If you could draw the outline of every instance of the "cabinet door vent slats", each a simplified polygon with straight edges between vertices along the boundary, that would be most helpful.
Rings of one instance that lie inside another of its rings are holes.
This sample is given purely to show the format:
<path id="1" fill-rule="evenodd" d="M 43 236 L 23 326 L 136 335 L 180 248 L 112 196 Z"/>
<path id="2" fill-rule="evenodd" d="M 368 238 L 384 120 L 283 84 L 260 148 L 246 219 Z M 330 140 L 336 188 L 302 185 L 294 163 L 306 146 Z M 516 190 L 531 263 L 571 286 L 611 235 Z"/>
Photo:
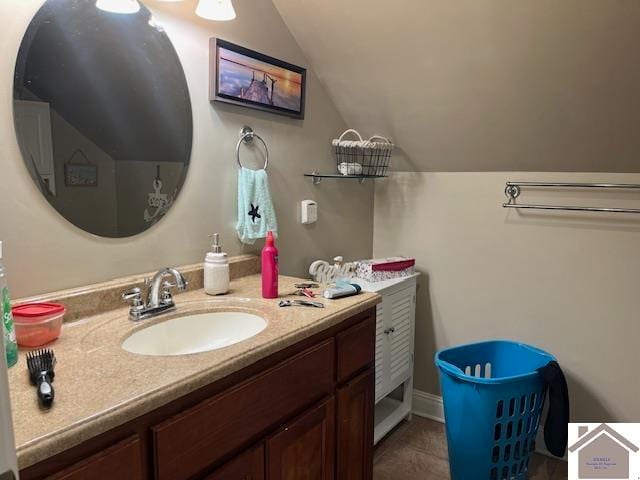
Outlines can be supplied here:
<path id="1" fill-rule="evenodd" d="M 393 388 L 403 381 L 411 375 L 412 325 L 413 313 L 413 295 L 403 295 L 399 298 L 393 298 L 392 309 L 394 314 L 392 318 L 393 332 L 390 344 L 390 381 Z"/>
<path id="2" fill-rule="evenodd" d="M 378 304 L 376 308 L 376 318 L 377 322 L 380 322 L 384 320 L 384 306 L 381 302 L 381 304 Z"/>
<path id="3" fill-rule="evenodd" d="M 391 335 L 390 340 L 391 346 L 392 344 L 392 349 L 398 347 L 398 348 L 405 344 L 410 339 L 411 333 L 408 328 L 401 330 L 399 333 L 397 330 Z"/>
<path id="4" fill-rule="evenodd" d="M 395 299 L 392 304 L 392 311 L 394 315 L 403 313 L 408 312 L 411 308 L 413 302 L 411 297 L 406 297 L 402 298 Z"/>
<path id="5" fill-rule="evenodd" d="M 375 362 L 375 401 L 377 402 L 382 396 L 384 385 L 384 361 L 385 339 L 386 335 L 384 332 L 385 328 L 384 309 L 383 304 L 378 304 L 376 308 L 376 339 Z"/>
<path id="6" fill-rule="evenodd" d="M 397 371 L 401 366 L 408 365 L 409 361 L 408 348 L 406 348 L 401 352 L 404 353 L 408 353 L 405 355 L 398 355 L 391 364 L 392 374 L 393 375 L 397 374 Z"/>
<path id="7" fill-rule="evenodd" d="M 405 371 L 410 367 L 410 358 L 407 354 L 409 349 L 406 349 L 405 354 L 397 359 L 396 361 L 392 362 L 391 367 L 391 374 L 392 378 L 393 378 L 401 374 Z"/>
<path id="8" fill-rule="evenodd" d="M 406 324 L 407 325 L 409 324 L 412 316 L 411 310 L 404 309 L 392 315 L 392 324 L 396 331 L 401 327 Z"/>
<path id="9" fill-rule="evenodd" d="M 398 318 L 402 318 L 410 314 L 411 310 L 411 305 L 405 304 L 403 304 L 397 308 L 393 308 L 392 311 L 392 316 L 394 319 Z"/>
<path id="10" fill-rule="evenodd" d="M 404 325 L 400 327 L 394 327 L 394 331 L 392 336 L 390 337 L 392 345 L 406 341 L 406 338 L 410 336 L 411 332 L 410 329 L 410 325 Z"/>

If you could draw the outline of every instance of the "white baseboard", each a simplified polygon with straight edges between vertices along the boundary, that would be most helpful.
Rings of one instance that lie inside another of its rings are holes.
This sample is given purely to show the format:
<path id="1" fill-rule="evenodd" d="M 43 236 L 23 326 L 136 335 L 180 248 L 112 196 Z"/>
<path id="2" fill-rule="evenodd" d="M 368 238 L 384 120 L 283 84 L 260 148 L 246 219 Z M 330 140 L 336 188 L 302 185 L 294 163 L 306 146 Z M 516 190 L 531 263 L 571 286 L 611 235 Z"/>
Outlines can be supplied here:
<path id="1" fill-rule="evenodd" d="M 413 394 L 413 414 L 422 417 L 428 418 L 432 420 L 444 423 L 444 414 L 442 397 L 414 389 Z"/>
<path id="2" fill-rule="evenodd" d="M 428 418 L 432 420 L 444 423 L 444 414 L 442 397 L 418 390 L 414 389 L 413 394 L 413 414 L 421 417 Z M 543 430 L 541 426 L 538 432 L 536 440 L 536 452 L 556 459 L 559 458 L 554 456 L 546 449 L 543 437 Z M 567 460 L 566 453 L 564 459 Z"/>

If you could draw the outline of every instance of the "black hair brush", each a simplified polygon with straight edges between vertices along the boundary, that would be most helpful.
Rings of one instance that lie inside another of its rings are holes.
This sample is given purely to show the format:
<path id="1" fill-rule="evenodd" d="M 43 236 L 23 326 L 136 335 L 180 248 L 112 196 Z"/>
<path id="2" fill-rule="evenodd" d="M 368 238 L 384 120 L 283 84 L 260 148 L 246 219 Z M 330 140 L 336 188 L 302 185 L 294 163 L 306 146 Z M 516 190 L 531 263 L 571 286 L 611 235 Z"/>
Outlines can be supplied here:
<path id="1" fill-rule="evenodd" d="M 54 377 L 54 367 L 56 363 L 56 359 L 53 351 L 48 349 L 43 349 L 27 353 L 27 364 L 29 371 L 31 382 L 37 386 L 37 393 L 39 401 L 41 407 L 46 408 L 50 408 L 53 402 L 55 394 L 52 384 Z"/>

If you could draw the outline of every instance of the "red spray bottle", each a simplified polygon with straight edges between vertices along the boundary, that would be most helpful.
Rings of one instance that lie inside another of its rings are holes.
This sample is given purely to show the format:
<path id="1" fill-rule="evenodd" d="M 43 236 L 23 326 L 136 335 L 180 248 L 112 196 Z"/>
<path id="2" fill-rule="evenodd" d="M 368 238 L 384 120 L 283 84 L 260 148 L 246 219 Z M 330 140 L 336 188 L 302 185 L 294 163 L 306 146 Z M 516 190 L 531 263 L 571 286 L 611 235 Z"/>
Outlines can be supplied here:
<path id="1" fill-rule="evenodd" d="M 275 245 L 273 233 L 269 231 L 266 238 L 265 245 L 262 250 L 261 256 L 262 276 L 262 294 L 263 298 L 278 298 L 278 250 Z"/>

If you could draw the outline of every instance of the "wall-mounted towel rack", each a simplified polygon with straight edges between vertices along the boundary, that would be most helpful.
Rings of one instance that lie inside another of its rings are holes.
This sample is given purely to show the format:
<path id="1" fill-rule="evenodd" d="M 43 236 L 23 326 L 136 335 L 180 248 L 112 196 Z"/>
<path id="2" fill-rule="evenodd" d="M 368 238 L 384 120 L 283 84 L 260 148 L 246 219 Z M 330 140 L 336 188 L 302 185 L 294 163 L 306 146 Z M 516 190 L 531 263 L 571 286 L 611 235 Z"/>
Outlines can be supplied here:
<path id="1" fill-rule="evenodd" d="M 244 126 L 240 132 L 240 138 L 237 144 L 236 149 L 236 158 L 238 166 L 242 168 L 243 166 L 240 160 L 240 148 L 243 143 L 248 144 L 252 143 L 255 137 L 263 144 L 265 151 L 265 162 L 263 168 L 265 170 L 267 169 L 269 160 L 269 153 L 267 145 L 265 141 L 248 126 Z"/>
<path id="2" fill-rule="evenodd" d="M 505 192 L 508 202 L 503 204 L 503 208 L 530 209 L 553 210 L 582 211 L 595 212 L 630 213 L 640 213 L 640 209 L 599 207 L 555 205 L 533 204 L 517 204 L 516 199 L 520 194 L 522 188 L 532 187 L 535 188 L 545 188 L 598 189 L 640 190 L 640 184 L 624 184 L 602 183 L 569 183 L 547 182 L 507 182 Z"/>

